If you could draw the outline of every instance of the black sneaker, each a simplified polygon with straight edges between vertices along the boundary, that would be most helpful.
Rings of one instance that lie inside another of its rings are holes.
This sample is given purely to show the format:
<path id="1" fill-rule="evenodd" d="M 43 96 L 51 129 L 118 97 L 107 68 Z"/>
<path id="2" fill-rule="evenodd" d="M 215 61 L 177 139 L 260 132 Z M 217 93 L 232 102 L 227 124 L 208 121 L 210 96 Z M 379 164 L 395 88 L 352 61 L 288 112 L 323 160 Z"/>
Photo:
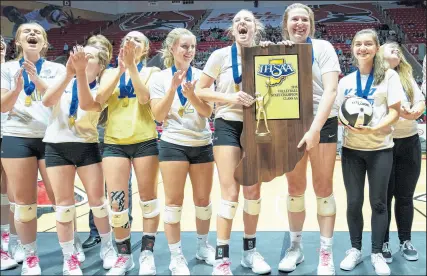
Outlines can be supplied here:
<path id="1" fill-rule="evenodd" d="M 400 251 L 406 260 L 413 261 L 417 261 L 418 259 L 418 253 L 414 246 L 413 245 L 410 240 L 406 240 L 400 246 Z"/>
<path id="2" fill-rule="evenodd" d="M 383 243 L 382 251 L 382 255 L 386 261 L 387 264 L 392 263 L 393 259 L 392 253 L 389 242 L 384 242 L 386 243 Z"/>

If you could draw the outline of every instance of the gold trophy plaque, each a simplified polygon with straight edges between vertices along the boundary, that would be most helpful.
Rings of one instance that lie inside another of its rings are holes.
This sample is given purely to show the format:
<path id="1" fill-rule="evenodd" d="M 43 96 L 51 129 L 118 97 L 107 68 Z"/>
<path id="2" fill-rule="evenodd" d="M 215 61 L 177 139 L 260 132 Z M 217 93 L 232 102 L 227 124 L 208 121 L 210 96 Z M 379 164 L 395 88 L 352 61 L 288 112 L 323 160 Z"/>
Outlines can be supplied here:
<path id="1" fill-rule="evenodd" d="M 298 150 L 297 145 L 309 128 L 313 120 L 313 93 L 311 49 L 311 44 L 295 44 L 291 47 L 283 45 L 273 45 L 266 47 L 258 47 L 242 48 L 242 90 L 254 97 L 255 103 L 249 107 L 244 107 L 243 114 L 243 131 L 241 136 L 242 154 L 243 158 L 237 167 L 235 173 L 236 180 L 242 185 L 248 186 L 263 182 L 269 182 L 275 178 L 293 170 L 298 161 L 304 156 L 305 146 Z"/>

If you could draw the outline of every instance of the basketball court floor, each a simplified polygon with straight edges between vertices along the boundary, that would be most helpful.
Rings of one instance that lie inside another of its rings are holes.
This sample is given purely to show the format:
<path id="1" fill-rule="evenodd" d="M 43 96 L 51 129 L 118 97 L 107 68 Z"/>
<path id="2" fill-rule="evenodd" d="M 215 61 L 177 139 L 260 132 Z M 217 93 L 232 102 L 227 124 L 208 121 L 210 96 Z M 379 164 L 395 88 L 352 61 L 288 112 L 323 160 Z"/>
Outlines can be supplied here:
<path id="1" fill-rule="evenodd" d="M 268 183 L 264 183 L 262 187 L 262 205 L 257 234 L 257 249 L 265 258 L 272 268 L 272 275 L 284 274 L 278 272 L 278 264 L 289 244 L 288 228 L 286 206 L 287 185 L 285 176 L 281 176 Z M 339 264 L 345 255 L 345 251 L 351 247 L 346 218 L 346 195 L 344 187 L 340 159 L 336 159 L 334 177 L 334 190 L 337 206 L 337 210 L 334 243 L 334 261 L 336 268 L 336 273 L 340 275 L 375 275 L 370 259 L 370 233 L 371 225 L 368 189 L 365 189 L 365 201 L 363 211 L 365 217 L 363 243 L 363 262 L 350 272 L 346 272 L 339 269 Z M 419 260 L 415 262 L 406 261 L 398 252 L 398 240 L 394 218 L 391 225 L 391 247 L 393 252 L 394 260 L 390 267 L 393 275 L 426 275 L 426 161 L 424 155 L 422 163 L 422 169 L 414 198 L 415 207 L 412 240 L 419 252 Z M 62 275 L 62 254 L 56 233 L 55 216 L 52 208 L 43 197 L 43 193 L 39 193 L 39 203 L 46 204 L 38 209 L 38 245 L 42 271 L 46 275 Z M 306 219 L 304 227 L 303 240 L 305 260 L 291 275 L 315 275 L 318 262 L 319 234 L 316 213 L 316 202 L 311 179 L 311 170 L 309 166 L 308 173 L 308 186 L 306 194 Z M 195 210 L 192 201 L 192 190 L 189 177 L 186 186 L 181 224 L 183 252 L 188 262 L 189 268 L 192 275 L 211 275 L 213 268 L 195 258 L 196 243 L 195 222 Z M 233 225 L 233 229 L 230 246 L 230 255 L 232 263 L 232 270 L 235 275 L 253 275 L 251 270 L 243 268 L 240 264 L 241 253 L 243 249 L 243 222 L 242 218 L 243 198 L 241 194 L 240 203 Z M 140 241 L 142 234 L 142 219 L 136 180 L 133 175 L 132 184 L 133 214 L 132 237 L 132 244 L 133 256 L 136 266 L 128 275 L 138 275 L 138 261 L 140 250 Z M 82 241 L 86 240 L 89 231 L 88 220 L 89 208 L 83 186 L 77 177 L 75 192 L 77 203 L 77 227 Z M 170 258 L 169 252 L 161 221 L 154 251 L 158 275 L 171 275 L 168 269 Z M 102 263 L 99 257 L 99 245 L 86 251 L 86 260 L 81 264 L 84 275 L 104 275 L 107 271 L 102 268 Z M 213 214 L 216 214 L 220 196 L 219 179 L 215 168 L 214 182 L 211 199 L 213 203 Z M 214 215 L 211 222 L 210 244 L 215 245 L 216 237 L 216 223 Z M 160 175 L 158 193 L 162 206 L 164 206 L 163 186 Z M 21 266 L 13 270 L 2 271 L 0 275 L 15 275 L 21 273 Z"/>

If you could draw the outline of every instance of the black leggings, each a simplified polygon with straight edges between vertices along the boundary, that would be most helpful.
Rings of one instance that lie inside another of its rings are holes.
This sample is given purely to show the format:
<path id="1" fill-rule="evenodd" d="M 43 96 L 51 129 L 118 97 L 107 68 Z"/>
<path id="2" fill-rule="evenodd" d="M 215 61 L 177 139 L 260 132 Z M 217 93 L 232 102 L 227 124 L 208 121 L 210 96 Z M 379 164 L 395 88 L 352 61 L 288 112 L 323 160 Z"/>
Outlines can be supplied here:
<path id="1" fill-rule="evenodd" d="M 387 191 L 392 165 L 393 153 L 392 149 L 373 151 L 362 151 L 343 148 L 342 153 L 342 168 L 347 197 L 347 219 L 352 247 L 361 250 L 362 243 L 363 223 L 364 225 L 362 209 L 364 200 L 364 195 L 365 177 L 367 172 L 369 184 L 369 198 L 372 211 L 371 223 L 372 231 L 372 253 L 378 253 L 382 252 L 382 246 L 387 226 Z"/>
<path id="2" fill-rule="evenodd" d="M 421 167 L 421 145 L 418 133 L 410 137 L 399 139 L 394 139 L 395 146 L 393 152 L 393 165 L 389 182 L 388 191 L 388 199 L 387 203 L 388 213 L 388 226 L 384 240 L 384 242 L 389 242 L 389 232 L 391 217 L 391 205 L 393 197 L 395 198 L 395 217 L 398 230 L 398 236 L 401 244 L 402 243 L 407 240 L 411 240 L 411 230 L 413 221 L 414 211 L 413 198 L 416 186 L 420 175 Z"/>

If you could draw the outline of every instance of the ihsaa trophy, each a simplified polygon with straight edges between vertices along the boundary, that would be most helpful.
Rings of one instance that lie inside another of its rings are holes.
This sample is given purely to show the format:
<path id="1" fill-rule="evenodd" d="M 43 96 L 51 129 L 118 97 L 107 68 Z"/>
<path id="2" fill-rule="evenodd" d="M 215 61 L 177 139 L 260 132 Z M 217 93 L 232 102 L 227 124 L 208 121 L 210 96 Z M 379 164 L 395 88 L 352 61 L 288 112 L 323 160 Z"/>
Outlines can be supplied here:
<path id="1" fill-rule="evenodd" d="M 243 130 L 241 141 L 244 153 L 241 161 L 236 169 L 235 174 L 237 181 L 243 185 L 248 186 L 261 182 L 269 182 L 275 178 L 293 170 L 298 161 L 303 157 L 305 148 L 298 149 L 297 145 L 311 125 L 313 120 L 312 53 L 311 44 L 296 44 L 291 47 L 280 45 L 272 45 L 264 48 L 260 47 L 242 48 L 242 77 L 243 83 L 242 90 L 256 98 L 256 103 L 250 107 L 244 107 L 244 115 Z"/>

